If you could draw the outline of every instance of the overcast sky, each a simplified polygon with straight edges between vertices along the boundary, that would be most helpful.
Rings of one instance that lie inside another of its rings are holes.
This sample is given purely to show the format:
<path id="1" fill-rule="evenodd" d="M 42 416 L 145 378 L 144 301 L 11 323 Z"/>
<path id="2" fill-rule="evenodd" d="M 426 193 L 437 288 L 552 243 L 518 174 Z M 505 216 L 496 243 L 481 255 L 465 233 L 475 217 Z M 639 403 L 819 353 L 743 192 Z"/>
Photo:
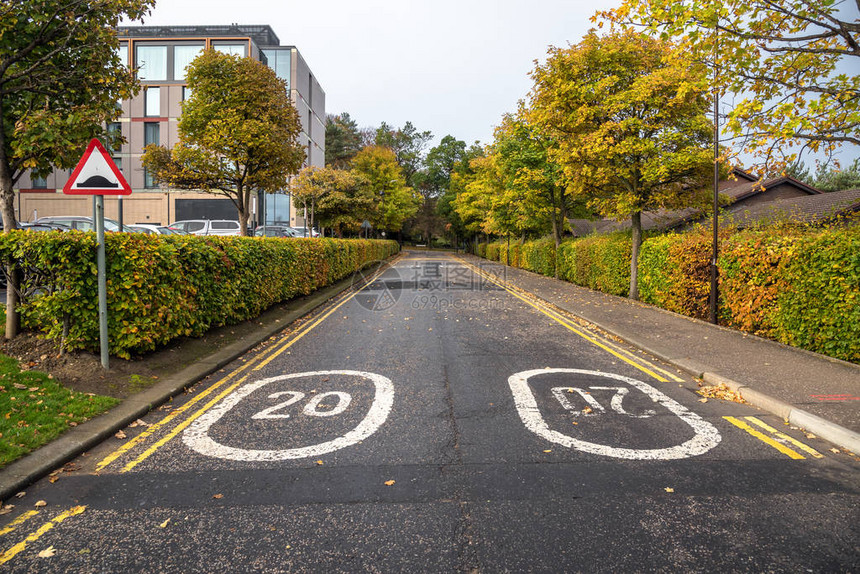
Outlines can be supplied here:
<path id="1" fill-rule="evenodd" d="M 274 2 L 270 0 L 159 0 L 144 25 L 180 25 L 269 24 L 284 44 L 297 46 L 326 93 L 326 113 L 348 112 L 362 126 L 377 126 L 383 121 L 398 127 L 410 120 L 419 130 L 430 130 L 437 140 L 448 134 L 470 143 L 477 140 L 487 144 L 503 113 L 515 110 L 517 101 L 526 96 L 532 84 L 527 74 L 534 68 L 534 59 L 544 59 L 548 45 L 564 46 L 578 42 L 591 26 L 589 19 L 597 9 L 617 6 L 622 0 L 432 0 L 314 0 Z"/>

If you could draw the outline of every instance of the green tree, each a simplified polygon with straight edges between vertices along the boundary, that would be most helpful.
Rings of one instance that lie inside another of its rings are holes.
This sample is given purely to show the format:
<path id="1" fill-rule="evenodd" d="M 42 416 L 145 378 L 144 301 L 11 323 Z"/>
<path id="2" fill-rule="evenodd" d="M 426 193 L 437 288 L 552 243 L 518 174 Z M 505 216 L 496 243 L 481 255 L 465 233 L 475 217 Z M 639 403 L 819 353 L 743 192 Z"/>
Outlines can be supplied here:
<path id="1" fill-rule="evenodd" d="M 397 162 L 403 172 L 407 185 L 411 186 L 416 185 L 412 178 L 422 169 L 423 159 L 423 151 L 433 137 L 430 131 L 419 132 L 408 120 L 401 129 L 396 129 L 383 122 L 375 133 L 375 145 L 389 148 L 394 152 Z"/>
<path id="2" fill-rule="evenodd" d="M 357 124 L 347 112 L 338 115 L 328 114 L 326 118 L 325 147 L 325 166 L 339 169 L 347 169 L 351 160 L 362 148 L 362 137 Z"/>
<path id="3" fill-rule="evenodd" d="M 822 191 L 831 192 L 852 189 L 860 189 L 860 158 L 857 158 L 847 169 L 839 169 L 822 165 L 816 173 L 813 186 Z"/>
<path id="4" fill-rule="evenodd" d="M 377 230 L 400 232 L 405 221 L 417 212 L 419 201 L 413 189 L 407 185 L 406 179 L 394 153 L 391 149 L 379 146 L 368 146 L 356 155 L 352 162 L 352 170 L 365 180 L 373 195 L 375 204 L 373 224 Z"/>
<path id="5" fill-rule="evenodd" d="M 856 11 L 860 4 L 831 0 L 627 0 L 618 9 L 601 13 L 596 17 L 644 28 L 666 40 L 677 39 L 676 51 L 680 56 L 717 66 L 716 89 L 733 93 L 738 101 L 728 115 L 728 130 L 742 143 L 743 149 L 757 157 L 762 173 L 779 172 L 799 160 L 805 150 L 831 155 L 842 145 L 860 145 L 860 74 L 856 73 L 860 57 L 860 26 Z"/>
<path id="6" fill-rule="evenodd" d="M 503 228 L 492 216 L 494 199 L 500 197 L 504 190 L 504 180 L 497 164 L 497 156 L 488 153 L 470 160 L 470 172 L 462 178 L 462 188 L 453 201 L 454 208 L 467 232 L 476 233 L 494 233 Z"/>
<path id="7" fill-rule="evenodd" d="M 458 246 L 459 239 L 467 236 L 467 229 L 456 208 L 456 203 L 460 194 L 464 192 L 466 183 L 475 175 L 471 165 L 472 160 L 483 157 L 485 153 L 483 148 L 476 142 L 464 151 L 461 159 L 453 164 L 448 182 L 437 203 L 437 211 L 445 222 L 445 229 L 452 237 L 454 245 Z"/>
<path id="8" fill-rule="evenodd" d="M 14 206 L 14 187 L 25 171 L 30 170 L 36 175 L 46 175 L 53 167 L 68 168 L 76 164 L 90 139 L 97 136 L 110 144 L 119 144 L 118 140 L 106 131 L 105 124 L 119 116 L 118 102 L 135 94 L 138 86 L 119 55 L 116 27 L 122 19 L 136 20 L 148 13 L 154 0 L 16 0 L 0 3 L 0 210 L 5 231 L 17 228 Z M 7 291 L 7 339 L 17 334 L 16 296 L 17 276 L 12 269 L 10 287 Z"/>
<path id="9" fill-rule="evenodd" d="M 338 235 L 342 236 L 344 229 L 357 229 L 364 219 L 368 217 L 373 205 L 373 196 L 368 184 L 359 176 L 351 171 L 329 168 L 322 168 L 311 166 L 302 170 L 292 182 L 291 191 L 296 202 L 302 204 L 308 216 L 308 227 L 313 228 L 317 221 L 321 226 L 333 229 Z"/>
<path id="10" fill-rule="evenodd" d="M 573 193 L 589 200 L 589 205 L 605 216 L 630 219 L 633 231 L 632 246 L 630 298 L 638 298 L 638 254 L 642 239 L 641 213 L 646 210 L 687 207 L 697 203 L 697 191 L 702 192 L 714 165 L 709 147 L 713 130 L 705 113 L 709 107 L 703 68 L 682 60 L 663 43 L 631 30 L 601 37 L 592 31 L 578 44 L 565 49 L 551 48 L 546 64 L 537 66 L 532 75 L 535 81 L 530 115 L 534 123 L 557 142 L 557 147 L 550 149 L 550 158 L 561 166 Z"/>
<path id="11" fill-rule="evenodd" d="M 285 84 L 271 69 L 256 60 L 223 54 L 209 49 L 189 64 L 186 80 L 193 95 L 184 102 L 179 125 L 179 143 L 171 150 L 153 145 L 147 146 L 142 162 L 161 183 L 184 189 L 196 189 L 228 197 L 236 207 L 242 234 L 246 234 L 252 194 L 257 191 L 273 193 L 287 188 L 288 176 L 297 173 L 305 157 L 304 148 L 297 142 L 301 127 L 298 114 L 291 103 Z"/>

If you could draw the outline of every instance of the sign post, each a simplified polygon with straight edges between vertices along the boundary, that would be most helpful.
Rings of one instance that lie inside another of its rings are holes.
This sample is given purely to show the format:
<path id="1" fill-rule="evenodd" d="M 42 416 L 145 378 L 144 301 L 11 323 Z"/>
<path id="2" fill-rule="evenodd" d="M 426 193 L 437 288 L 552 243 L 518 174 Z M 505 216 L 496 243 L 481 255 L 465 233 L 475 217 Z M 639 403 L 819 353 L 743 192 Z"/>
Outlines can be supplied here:
<path id="1" fill-rule="evenodd" d="M 96 139 L 92 139 L 83 155 L 63 189 L 63 194 L 78 195 L 94 195 L 94 215 L 97 241 L 98 302 L 101 362 L 104 369 L 109 369 L 108 316 L 106 290 L 106 265 L 104 223 L 104 195 L 130 195 L 132 191 L 128 183 L 103 145 Z"/>

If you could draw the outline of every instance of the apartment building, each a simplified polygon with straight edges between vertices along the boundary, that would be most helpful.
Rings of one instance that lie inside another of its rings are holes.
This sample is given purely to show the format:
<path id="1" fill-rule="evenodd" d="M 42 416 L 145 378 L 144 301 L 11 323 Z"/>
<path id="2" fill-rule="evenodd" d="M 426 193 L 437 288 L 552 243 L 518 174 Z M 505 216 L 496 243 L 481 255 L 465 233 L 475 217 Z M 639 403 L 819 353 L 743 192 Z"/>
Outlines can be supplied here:
<path id="1" fill-rule="evenodd" d="M 137 70 L 142 89 L 135 97 L 122 102 L 122 115 L 108 128 L 120 131 L 127 143 L 111 153 L 134 192 L 122 199 L 110 197 L 105 200 L 106 215 L 117 220 L 121 211 L 124 224 L 147 223 L 167 224 L 180 219 L 236 219 L 236 210 L 231 201 L 211 194 L 170 189 L 158 185 L 142 165 L 141 158 L 144 146 L 152 143 L 171 147 L 178 142 L 178 124 L 182 102 L 190 95 L 184 76 L 187 65 L 204 50 L 211 49 L 242 56 L 248 56 L 265 63 L 287 82 L 292 101 L 303 123 L 299 142 L 306 148 L 306 165 L 324 166 L 325 148 L 325 93 L 297 48 L 283 45 L 269 25 L 233 25 L 226 26 L 128 26 L 119 28 L 120 55 L 129 67 Z M 53 174 L 41 179 L 25 175 L 20 179 L 16 206 L 22 222 L 49 215 L 90 215 L 92 211 L 91 197 L 64 196 L 61 191 L 72 170 L 56 170 Z M 263 194 L 254 202 L 252 219 L 257 223 L 288 222 L 292 225 L 304 225 L 303 219 L 286 191 L 278 194 Z"/>

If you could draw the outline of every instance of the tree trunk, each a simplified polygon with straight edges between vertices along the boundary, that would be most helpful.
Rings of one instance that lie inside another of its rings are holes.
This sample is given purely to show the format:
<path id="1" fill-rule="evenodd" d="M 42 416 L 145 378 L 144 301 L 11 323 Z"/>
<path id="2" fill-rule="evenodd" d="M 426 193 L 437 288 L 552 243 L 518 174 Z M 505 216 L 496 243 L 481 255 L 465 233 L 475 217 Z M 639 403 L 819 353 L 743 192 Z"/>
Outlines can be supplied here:
<path id="1" fill-rule="evenodd" d="M 6 309 L 6 324 L 5 339 L 11 339 L 16 337 L 19 331 L 19 320 L 17 306 L 20 287 L 20 275 L 14 261 L 8 261 L 6 266 L 7 284 Z M 2 213 L 3 231 L 9 231 L 17 228 L 17 220 L 14 208 L 14 183 L 5 161 L 0 161 L 0 209 Z"/>
<path id="2" fill-rule="evenodd" d="M 629 298 L 637 301 L 639 297 L 638 290 L 638 259 L 640 248 L 642 241 L 641 212 L 637 211 L 631 215 L 632 233 L 631 264 L 631 274 L 629 294 Z"/>
<path id="3" fill-rule="evenodd" d="M 250 215 L 250 193 L 240 185 L 237 189 L 238 200 L 237 204 L 238 208 L 238 215 L 240 227 L 240 236 L 248 236 L 248 223 Z"/>
<path id="4" fill-rule="evenodd" d="M 554 278 L 559 280 L 559 274 L 557 262 L 557 256 L 558 250 L 560 243 L 560 233 L 559 226 L 556 214 L 553 214 L 552 222 L 554 242 L 555 242 L 556 254 L 554 265 Z"/>

